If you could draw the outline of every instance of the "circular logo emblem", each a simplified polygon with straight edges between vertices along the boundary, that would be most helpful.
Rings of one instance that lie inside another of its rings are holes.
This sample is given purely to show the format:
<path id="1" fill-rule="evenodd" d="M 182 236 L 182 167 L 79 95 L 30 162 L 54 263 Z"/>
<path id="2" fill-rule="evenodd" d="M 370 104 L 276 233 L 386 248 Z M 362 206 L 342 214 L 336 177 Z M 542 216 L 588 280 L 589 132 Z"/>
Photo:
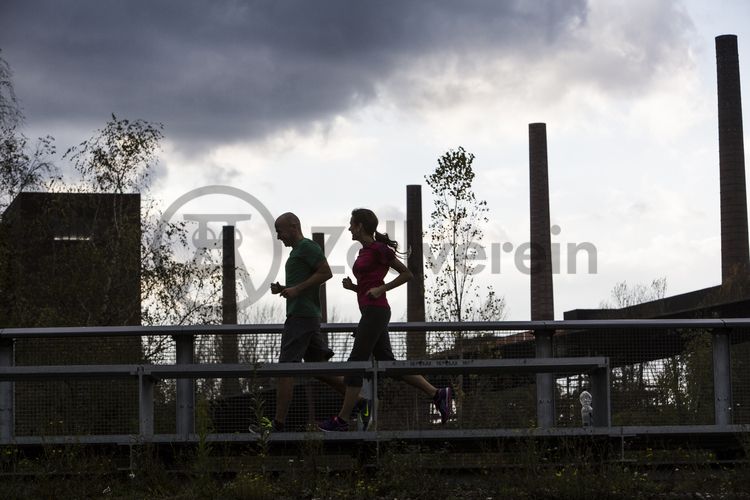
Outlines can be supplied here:
<path id="1" fill-rule="evenodd" d="M 212 185 L 195 189 L 186 193 L 173 202 L 162 215 L 154 242 L 155 247 L 159 245 L 165 225 L 182 215 L 182 220 L 195 227 L 189 239 L 196 251 L 192 258 L 200 263 L 206 252 L 218 249 L 222 233 L 221 227 L 227 225 L 235 227 L 235 265 L 245 271 L 238 274 L 240 282 L 245 293 L 243 298 L 238 298 L 238 310 L 250 306 L 267 293 L 270 283 L 278 274 L 282 258 L 281 245 L 275 237 L 274 218 L 260 200 L 243 190 L 226 185 Z M 270 247 L 271 253 L 268 271 L 256 287 L 258 269 L 254 266 L 262 261 L 261 256 L 268 253 Z M 195 200 L 211 197 L 210 207 L 216 207 L 210 212 L 203 208 L 192 211 L 190 205 L 206 206 Z M 253 266 L 246 266 L 246 258 Z M 244 244 L 247 248 L 247 252 L 242 248 Z M 233 199 L 218 199 L 217 197 L 228 198 Z"/>

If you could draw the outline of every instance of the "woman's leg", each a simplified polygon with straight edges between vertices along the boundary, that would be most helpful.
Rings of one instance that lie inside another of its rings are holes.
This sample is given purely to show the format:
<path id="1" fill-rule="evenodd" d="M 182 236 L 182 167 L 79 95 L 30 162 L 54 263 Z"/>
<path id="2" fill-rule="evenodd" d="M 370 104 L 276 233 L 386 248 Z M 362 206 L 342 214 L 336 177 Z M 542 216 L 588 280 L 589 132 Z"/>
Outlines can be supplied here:
<path id="1" fill-rule="evenodd" d="M 385 331 L 387 336 L 387 325 L 390 318 L 390 310 L 386 308 L 372 307 L 365 307 L 362 311 L 362 316 L 358 325 L 353 347 L 348 361 L 368 361 L 373 354 L 375 347 Z M 346 386 L 346 392 L 341 410 L 338 416 L 343 420 L 350 418 L 351 413 L 358 400 L 364 378 L 360 375 L 351 375 L 344 378 Z"/>
<path id="2" fill-rule="evenodd" d="M 420 390 L 431 397 L 434 397 L 438 390 L 438 389 L 425 379 L 425 377 L 421 375 L 406 375 L 401 377 L 402 380 L 412 386 Z"/>
<path id="3" fill-rule="evenodd" d="M 384 361 L 391 361 L 395 360 L 390 342 L 389 334 L 387 330 L 387 322 L 384 330 L 377 340 L 373 349 L 373 355 L 377 360 Z M 434 397 L 438 389 L 431 384 L 421 375 L 406 375 L 399 378 L 403 381 L 420 390 L 431 397 Z M 390 318 L 390 313 L 388 317 Z"/>
<path id="4" fill-rule="evenodd" d="M 443 389 L 438 389 L 426 380 L 425 376 L 419 375 L 406 375 L 399 378 L 403 381 L 420 390 L 432 398 L 433 403 L 440 414 L 442 423 L 446 423 L 452 412 L 452 390 L 449 386 Z M 379 336 L 373 349 L 373 355 L 376 359 L 385 361 L 395 360 L 395 356 L 393 355 L 386 322 L 383 333 Z"/>

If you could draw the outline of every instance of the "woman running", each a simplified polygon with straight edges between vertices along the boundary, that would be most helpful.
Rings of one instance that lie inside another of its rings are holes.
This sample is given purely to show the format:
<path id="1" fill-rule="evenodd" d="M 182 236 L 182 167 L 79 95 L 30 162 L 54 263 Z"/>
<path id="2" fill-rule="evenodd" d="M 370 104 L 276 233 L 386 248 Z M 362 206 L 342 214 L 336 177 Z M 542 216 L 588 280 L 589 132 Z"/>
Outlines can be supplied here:
<path id="1" fill-rule="evenodd" d="M 407 282 L 413 276 L 411 272 L 396 256 L 397 242 L 389 239 L 388 235 L 377 232 L 378 220 L 375 214 L 369 209 L 360 208 L 352 211 L 349 229 L 353 240 L 360 242 L 362 246 L 352 268 L 357 284 L 347 277 L 342 280 L 343 288 L 356 292 L 361 315 L 349 361 L 368 361 L 371 356 L 380 361 L 395 361 L 387 328 L 391 314 L 390 308 L 385 293 Z M 348 431 L 348 418 L 358 401 L 364 378 L 360 375 L 344 376 L 346 391 L 340 413 L 318 425 L 322 431 Z M 431 396 L 443 423 L 450 417 L 452 406 L 452 390 L 449 386 L 438 390 L 421 375 L 404 375 L 400 379 Z M 390 268 L 394 269 L 399 275 L 391 281 L 385 284 L 384 279 Z"/>

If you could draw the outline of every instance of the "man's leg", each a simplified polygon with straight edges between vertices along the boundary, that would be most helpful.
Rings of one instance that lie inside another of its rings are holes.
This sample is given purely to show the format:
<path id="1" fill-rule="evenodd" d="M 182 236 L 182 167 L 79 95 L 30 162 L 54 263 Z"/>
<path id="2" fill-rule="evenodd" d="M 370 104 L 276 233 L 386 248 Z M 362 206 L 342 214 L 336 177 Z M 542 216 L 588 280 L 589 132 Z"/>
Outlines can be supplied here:
<path id="1" fill-rule="evenodd" d="M 294 382 L 294 377 L 283 377 L 277 379 L 276 401 L 275 420 L 275 426 L 283 425 L 286 420 L 287 415 L 293 394 Z"/>
<path id="2" fill-rule="evenodd" d="M 301 362 L 306 349 L 309 343 L 309 339 L 312 334 L 309 324 L 309 318 L 287 317 L 284 326 L 284 330 L 282 334 L 279 362 L 283 363 L 294 362 Z M 294 377 L 279 377 L 276 382 L 277 386 L 276 393 L 277 397 L 276 404 L 274 428 L 278 430 L 283 429 L 293 396 L 294 386 Z"/>
<path id="3" fill-rule="evenodd" d="M 319 323 L 315 332 L 311 337 L 304 357 L 305 361 L 312 361 L 322 362 L 330 360 L 334 353 L 325 341 L 319 329 Z M 343 376 L 320 375 L 315 378 L 331 387 L 343 397 L 346 392 L 346 388 Z"/>

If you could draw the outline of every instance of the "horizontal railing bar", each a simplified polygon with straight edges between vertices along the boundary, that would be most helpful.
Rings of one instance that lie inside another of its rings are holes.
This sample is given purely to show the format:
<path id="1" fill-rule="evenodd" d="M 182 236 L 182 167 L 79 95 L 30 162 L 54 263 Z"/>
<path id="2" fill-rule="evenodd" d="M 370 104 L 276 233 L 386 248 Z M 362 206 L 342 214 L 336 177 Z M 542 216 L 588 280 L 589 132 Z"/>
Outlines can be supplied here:
<path id="1" fill-rule="evenodd" d="M 625 320 L 570 320 L 548 321 L 512 321 L 490 322 L 409 322 L 389 323 L 389 331 L 400 332 L 423 332 L 478 331 L 540 331 L 627 328 L 652 328 L 656 329 L 671 328 L 726 328 L 725 320 L 721 319 L 629 319 Z M 750 318 L 735 319 L 735 327 L 745 326 L 750 328 Z"/>
<path id="2" fill-rule="evenodd" d="M 344 433 L 298 432 L 271 433 L 267 439 L 271 442 L 288 442 L 293 441 L 308 442 L 315 439 L 326 441 L 360 441 L 380 442 L 394 440 L 454 440 L 467 439 L 545 437 L 556 438 L 565 437 L 596 436 L 627 440 L 641 438 L 711 438 L 736 436 L 750 432 L 750 426 L 741 424 L 727 426 L 705 425 L 629 426 L 593 427 L 513 428 L 491 429 L 445 429 L 377 431 L 371 432 L 353 431 Z M 20 446 L 60 444 L 112 444 L 131 445 L 145 442 L 138 434 L 99 435 L 25 436 L 14 436 L 12 443 Z M 211 433 L 203 437 L 193 433 L 187 437 L 175 434 L 156 434 L 147 441 L 152 444 L 165 443 L 196 443 L 202 439 L 212 442 L 236 441 L 241 442 L 254 442 L 260 439 L 258 435 L 247 433 L 217 434 Z"/>
<path id="3" fill-rule="evenodd" d="M 378 371 L 383 372 L 387 375 L 406 374 L 467 373 L 579 373 L 609 367 L 607 357 L 586 357 L 574 358 L 531 358 L 509 359 L 473 359 L 451 360 L 417 360 L 378 362 Z"/>
<path id="4" fill-rule="evenodd" d="M 154 336 L 166 335 L 177 336 L 185 335 L 242 334 L 254 333 L 259 334 L 266 333 L 277 334 L 283 332 L 283 324 L 270 324 L 254 325 L 214 325 L 148 326 L 107 326 L 85 327 L 55 327 L 33 328 L 10 328 L 0 329 L 0 338 L 31 338 L 54 337 L 85 337 L 108 336 L 141 336 L 145 335 Z"/>
<path id="5" fill-rule="evenodd" d="M 294 376 L 301 375 L 329 375 L 333 373 L 338 375 L 355 374 L 360 374 L 366 371 L 372 371 L 372 363 L 366 362 L 316 362 L 294 363 L 265 363 L 256 365 L 246 364 L 192 364 L 170 365 L 143 365 L 144 374 L 157 378 L 195 378 L 232 376 L 243 375 L 247 378 L 259 376 L 264 377 Z"/>
<path id="6" fill-rule="evenodd" d="M 140 365 L 38 365 L 36 366 L 22 366 L 0 367 L 0 380 L 21 380 L 40 379 L 59 378 L 62 380 L 72 378 L 125 378 L 138 376 L 138 372 Z"/>
<path id="7" fill-rule="evenodd" d="M 611 329 L 693 329 L 750 328 L 750 318 L 729 318 L 725 319 L 645 319 L 594 320 L 526 321 L 474 322 L 397 322 L 389 324 L 389 331 L 394 332 L 440 332 L 463 331 L 469 332 L 484 331 L 537 331 Z M 207 325 L 71 327 L 23 328 L 8 328 L 0 329 L 0 338 L 8 339 L 21 338 L 65 337 L 168 335 L 174 336 L 191 335 L 262 334 L 277 334 L 283 332 L 283 324 L 246 324 L 244 325 Z M 356 329 L 357 323 L 325 323 L 321 325 L 322 332 L 335 333 L 350 333 Z"/>
<path id="8" fill-rule="evenodd" d="M 479 373 L 502 372 L 533 373 L 579 373 L 608 367 L 608 360 L 604 357 L 584 357 L 578 358 L 471 359 L 455 360 L 418 360 L 381 362 L 375 367 L 369 362 L 325 362 L 242 364 L 222 364 L 216 363 L 196 364 L 144 365 L 52 365 L 0 367 L 0 380 L 20 380 L 62 378 L 120 378 L 134 377 L 140 374 L 160 379 L 184 378 L 259 377 L 302 376 L 359 374 L 376 371 L 391 375 L 418 373 Z"/>
<path id="9" fill-rule="evenodd" d="M 146 376 L 163 379 L 180 378 L 216 378 L 234 376 L 245 378 L 257 376 L 266 377 L 331 375 L 360 374 L 367 371 L 372 372 L 374 367 L 369 361 L 360 362 L 322 362 L 245 364 L 221 364 L 217 363 L 197 364 L 145 365 L 136 364 L 130 365 L 52 365 L 0 367 L 0 381 L 60 378 L 104 378 L 135 377 L 141 373 Z"/>

